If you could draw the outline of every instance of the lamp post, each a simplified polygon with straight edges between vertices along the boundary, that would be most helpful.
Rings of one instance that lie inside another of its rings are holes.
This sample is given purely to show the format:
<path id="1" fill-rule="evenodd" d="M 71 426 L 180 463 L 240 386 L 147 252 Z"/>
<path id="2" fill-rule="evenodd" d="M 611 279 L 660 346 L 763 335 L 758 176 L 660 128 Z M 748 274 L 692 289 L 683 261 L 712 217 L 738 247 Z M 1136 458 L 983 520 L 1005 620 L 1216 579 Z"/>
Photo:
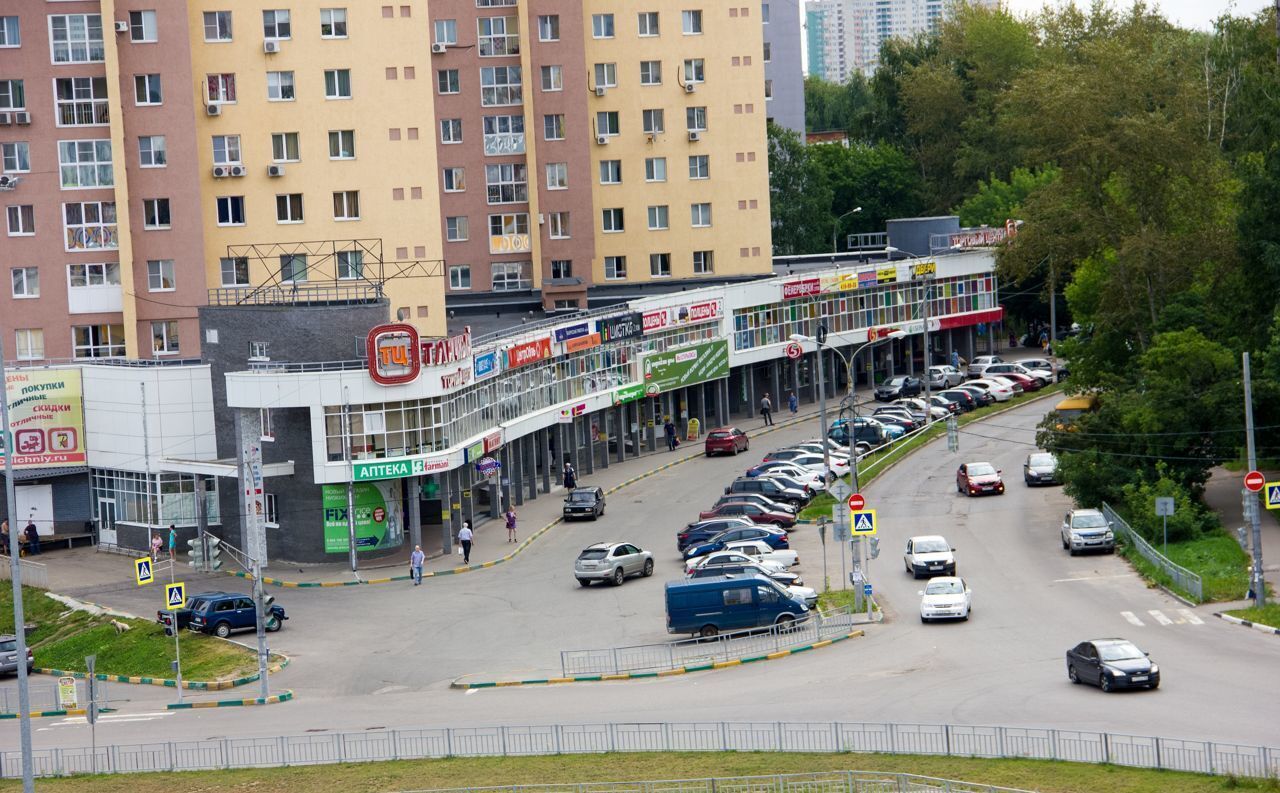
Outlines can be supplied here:
<path id="1" fill-rule="evenodd" d="M 917 277 L 913 272 L 911 282 L 915 283 L 918 279 L 922 284 L 921 307 L 922 331 L 924 342 L 924 361 L 925 417 L 926 427 L 931 426 L 932 420 L 931 385 L 928 372 L 931 362 L 931 340 L 929 328 L 929 285 L 935 274 L 931 272 L 924 272 Z M 912 260 L 924 262 L 924 258 L 914 254 L 888 245 L 885 250 L 889 253 L 891 258 L 893 253 L 904 253 Z"/>
<path id="2" fill-rule="evenodd" d="M 837 253 L 837 239 L 840 223 L 840 221 L 849 216 L 862 211 L 862 207 L 859 206 L 837 217 L 833 223 L 832 240 L 832 254 Z"/>

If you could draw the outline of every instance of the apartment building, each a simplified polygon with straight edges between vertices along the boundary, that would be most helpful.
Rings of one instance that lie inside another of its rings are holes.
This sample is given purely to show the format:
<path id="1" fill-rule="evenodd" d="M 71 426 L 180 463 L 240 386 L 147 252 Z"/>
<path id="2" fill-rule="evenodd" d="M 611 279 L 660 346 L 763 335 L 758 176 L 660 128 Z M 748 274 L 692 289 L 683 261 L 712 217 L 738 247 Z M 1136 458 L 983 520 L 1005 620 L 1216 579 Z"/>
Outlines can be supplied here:
<path id="1" fill-rule="evenodd" d="M 761 12 L 764 38 L 763 57 L 765 68 L 765 94 L 768 120 L 794 131 L 803 136 L 805 132 L 804 60 L 800 13 L 801 7 L 800 0 L 772 0 L 761 5 Z"/>

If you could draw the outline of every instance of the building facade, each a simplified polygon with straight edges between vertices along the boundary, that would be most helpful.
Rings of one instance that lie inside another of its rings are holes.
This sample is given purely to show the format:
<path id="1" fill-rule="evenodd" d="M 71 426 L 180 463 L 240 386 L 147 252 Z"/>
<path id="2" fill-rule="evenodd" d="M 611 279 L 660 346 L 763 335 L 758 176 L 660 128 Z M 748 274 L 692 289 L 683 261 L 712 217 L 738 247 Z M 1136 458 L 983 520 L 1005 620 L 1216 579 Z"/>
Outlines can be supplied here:
<path id="1" fill-rule="evenodd" d="M 801 25 L 801 3 L 797 0 L 773 0 L 762 5 L 762 19 L 764 34 L 764 51 L 767 115 L 767 119 L 803 136 L 805 131 L 804 58 Z"/>

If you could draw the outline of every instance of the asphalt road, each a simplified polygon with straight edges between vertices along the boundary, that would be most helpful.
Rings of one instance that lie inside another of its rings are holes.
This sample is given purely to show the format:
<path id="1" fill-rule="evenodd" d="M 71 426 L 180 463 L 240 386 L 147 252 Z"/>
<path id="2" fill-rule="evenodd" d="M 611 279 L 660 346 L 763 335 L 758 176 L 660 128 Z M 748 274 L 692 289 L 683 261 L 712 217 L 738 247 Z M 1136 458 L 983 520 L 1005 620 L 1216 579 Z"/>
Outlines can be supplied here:
<path id="1" fill-rule="evenodd" d="M 1019 468 L 1034 439 L 1034 425 L 1050 404 L 1040 401 L 962 430 L 958 455 L 937 441 L 885 473 L 864 491 L 881 524 L 881 555 L 869 571 L 889 618 L 860 639 L 796 657 L 742 668 L 652 681 L 459 691 L 447 688 L 450 680 L 464 674 L 543 672 L 558 668 L 558 650 L 665 640 L 661 584 L 680 576 L 673 532 L 716 498 L 725 484 L 769 449 L 816 435 L 816 422 L 763 437 L 744 457 L 690 461 L 614 494 L 604 520 L 555 528 L 511 564 L 414 587 L 393 585 L 277 593 L 292 617 L 272 645 L 296 659 L 271 685 L 294 688 L 299 699 L 283 706 L 161 715 L 158 708 L 173 692 L 132 687 L 121 719 L 98 732 L 98 743 L 298 733 L 310 729 L 356 730 L 400 726 L 451 726 L 621 720 L 848 720 L 1053 726 L 1280 746 L 1280 694 L 1274 682 L 1280 639 L 1224 623 L 1206 607 L 1193 610 L 1145 584 L 1116 556 L 1069 557 L 1060 547 L 1056 529 L 1069 503 L 1059 488 L 1026 489 Z M 957 549 L 959 572 L 974 589 L 974 614 L 967 623 L 921 625 L 917 609 L 921 585 L 904 572 L 900 556 L 907 536 L 942 533 Z M 1149 652 L 1163 667 L 1161 689 L 1110 694 L 1068 683 L 1062 654 L 1079 640 L 1124 635 Z M 653 578 L 629 580 L 622 588 L 576 586 L 570 564 L 581 546 L 606 539 L 624 539 L 654 550 L 659 566 Z M 1006 495 L 971 499 L 956 494 L 953 474 L 960 461 L 988 460 L 1006 472 Z M 69 720 L 39 719 L 36 746 L 87 745 L 87 728 Z M 821 547 L 811 526 L 792 532 L 808 584 L 821 581 Z M 16 723 L 0 724 L 0 743 L 17 745 Z M 838 585 L 840 564 L 833 548 L 829 554 L 832 582 Z"/>

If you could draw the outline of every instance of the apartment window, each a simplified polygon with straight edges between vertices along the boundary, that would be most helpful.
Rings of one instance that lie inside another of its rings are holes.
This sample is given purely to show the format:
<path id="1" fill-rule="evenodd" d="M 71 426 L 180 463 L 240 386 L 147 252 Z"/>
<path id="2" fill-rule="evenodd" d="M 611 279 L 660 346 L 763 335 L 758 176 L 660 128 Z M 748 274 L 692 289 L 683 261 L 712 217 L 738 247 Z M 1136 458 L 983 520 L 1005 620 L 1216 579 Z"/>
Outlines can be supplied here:
<path id="1" fill-rule="evenodd" d="M 264 493 L 265 519 L 265 525 L 269 527 L 279 527 L 279 514 L 276 494 Z M 264 417 L 263 422 L 263 428 L 264 438 L 269 438 L 274 441 L 274 433 L 268 434 L 270 427 L 269 423 L 270 417 L 270 408 L 262 411 Z"/>
<path id="2" fill-rule="evenodd" d="M 658 12 L 640 12 L 638 15 L 638 35 L 642 37 L 655 36 L 659 35 L 659 16 Z"/>
<path id="3" fill-rule="evenodd" d="M 691 205 L 691 225 L 694 227 L 709 227 L 711 224 L 711 203 L 695 203 Z"/>
<path id="4" fill-rule="evenodd" d="M 444 119 L 440 121 L 441 139 L 442 144 L 455 144 L 463 142 L 462 127 L 462 119 Z"/>
<path id="5" fill-rule="evenodd" d="M 438 43 L 448 45 L 457 45 L 456 19 L 441 19 L 434 22 L 434 43 Z"/>
<path id="6" fill-rule="evenodd" d="M 467 241 L 469 238 L 469 219 L 465 216 L 451 216 L 446 218 L 446 241 L 453 242 Z"/>
<path id="7" fill-rule="evenodd" d="M 114 185 L 111 140 L 95 140 L 60 141 L 58 145 L 62 189 L 109 187 Z"/>
<path id="8" fill-rule="evenodd" d="M 225 196 L 216 198 L 217 226 L 236 226 L 245 224 L 245 204 L 243 196 Z"/>
<path id="9" fill-rule="evenodd" d="M 146 168 L 158 168 L 167 166 L 166 140 L 164 136 L 141 136 L 138 140 L 140 166 Z"/>
<path id="10" fill-rule="evenodd" d="M 30 236 L 35 234 L 33 205 L 11 205 L 6 207 L 7 225 L 7 232 L 9 236 Z"/>
<path id="11" fill-rule="evenodd" d="M 206 86 L 208 103 L 214 104 L 233 103 L 237 101 L 236 94 L 235 77 L 233 73 L 207 75 Z"/>
<path id="12" fill-rule="evenodd" d="M 765 88 L 764 92 L 766 100 L 769 100 L 773 98 L 772 85 L 772 80 L 768 78 L 765 82 Z"/>
<path id="13" fill-rule="evenodd" d="M 665 182 L 667 178 L 667 163 L 665 157 L 653 157 L 645 159 L 645 178 L 647 182 Z"/>
<path id="14" fill-rule="evenodd" d="M 154 10 L 129 11 L 129 18 L 130 40 L 135 43 L 155 43 L 158 39 L 157 15 Z"/>
<path id="15" fill-rule="evenodd" d="M 19 47 L 21 43 L 19 18 L 16 16 L 0 16 L 0 48 L 8 48 Z"/>
<path id="16" fill-rule="evenodd" d="M 546 217 L 548 226 L 550 239 L 570 239 L 570 213 L 566 211 L 548 213 Z"/>
<path id="17" fill-rule="evenodd" d="M 42 329 L 17 329 L 16 334 L 16 356 L 18 360 L 40 360 L 45 357 L 43 331 Z"/>
<path id="18" fill-rule="evenodd" d="M 20 268 L 11 268 L 12 297 L 17 298 L 38 298 L 40 293 L 39 284 L 39 273 L 37 267 L 22 267 Z"/>
<path id="19" fill-rule="evenodd" d="M 176 287 L 174 267 L 174 261 L 170 259 L 152 260 L 147 261 L 148 275 L 148 289 L 153 292 L 162 291 L 173 291 Z"/>
<path id="20" fill-rule="evenodd" d="M 663 133 L 665 131 L 664 124 L 664 111 L 661 109 L 646 109 L 642 111 L 643 129 L 644 132 L 651 135 Z"/>
<path id="21" fill-rule="evenodd" d="M 620 134 L 620 128 L 619 113 L 616 111 L 602 111 L 596 113 L 596 132 L 600 135 L 610 135 L 615 136 Z"/>
<path id="22" fill-rule="evenodd" d="M 664 205 L 656 205 L 647 207 L 648 225 L 649 230 L 665 230 L 669 228 L 669 217 L 668 206 Z"/>
<path id="23" fill-rule="evenodd" d="M 690 179 L 709 179 L 709 155 L 693 155 L 688 157 L 688 171 Z"/>
<path id="24" fill-rule="evenodd" d="M 768 24 L 770 21 L 770 3 L 763 3 L 761 11 L 762 20 L 762 24 Z"/>
<path id="25" fill-rule="evenodd" d="M 290 10 L 263 10 L 264 39 L 282 40 L 291 38 Z"/>
<path id="26" fill-rule="evenodd" d="M 241 164 L 240 141 L 240 135 L 218 135 L 212 137 L 213 162 L 218 165 L 229 164 Z"/>
<path id="27" fill-rule="evenodd" d="M 671 277 L 670 257 L 670 253 L 653 253 L 649 255 L 651 277 L 658 278 Z"/>
<path id="28" fill-rule="evenodd" d="M 763 59 L 765 63 L 771 62 L 771 43 L 766 40 L 763 44 Z"/>
<path id="29" fill-rule="evenodd" d="M 267 76 L 269 101 L 295 101 L 295 83 L 293 71 L 268 71 Z"/>
<path id="30" fill-rule="evenodd" d="M 357 250 L 338 252 L 336 256 L 337 262 L 337 275 L 340 280 L 355 280 L 363 277 L 363 251 Z"/>
<path id="31" fill-rule="evenodd" d="M 662 76 L 661 61 L 640 61 L 640 81 L 641 85 L 660 85 L 662 82 Z"/>
<path id="32" fill-rule="evenodd" d="M 321 9 L 321 37 L 327 39 L 347 38 L 347 12 L 345 8 Z"/>
<path id="33" fill-rule="evenodd" d="M 522 81 L 521 67 L 515 66 L 481 67 L 481 106 L 502 106 L 519 105 L 522 101 Z"/>
<path id="34" fill-rule="evenodd" d="M 0 169 L 5 173 L 25 173 L 30 171 L 29 143 L 25 142 L 9 142 L 0 144 Z"/>
<path id="35" fill-rule="evenodd" d="M 64 204 L 64 220 L 65 250 L 70 251 L 99 250 L 113 250 L 118 248 L 118 229 L 115 202 L 78 202 Z"/>
<path id="36" fill-rule="evenodd" d="M 205 42 L 223 42 L 232 40 L 232 11 L 209 11 L 203 13 L 204 35 Z"/>
<path id="37" fill-rule="evenodd" d="M 276 194 L 277 223 L 300 223 L 304 221 L 302 194 L 296 193 L 292 194 Z"/>
<path id="38" fill-rule="evenodd" d="M 125 355 L 125 338 L 122 324 L 104 324 L 100 325 L 73 326 L 73 357 L 77 359 L 120 357 Z"/>
<path id="39" fill-rule="evenodd" d="M 608 280 L 618 280 L 625 279 L 627 275 L 626 270 L 626 256 L 605 256 L 604 261 L 605 278 Z"/>
<path id="40" fill-rule="evenodd" d="M 563 190 L 568 188 L 568 163 L 549 163 L 545 165 L 546 175 L 546 184 L 548 190 Z"/>
<path id="41" fill-rule="evenodd" d="M 713 251 L 707 250 L 703 251 L 693 251 L 693 272 L 696 274 L 710 274 L 714 272 L 714 256 Z"/>
<path id="42" fill-rule="evenodd" d="M 625 231 L 624 210 L 621 208 L 607 208 L 602 210 L 602 230 L 607 233 Z"/>
<path id="43" fill-rule="evenodd" d="M 565 137 L 565 116 L 562 114 L 548 114 L 544 116 L 544 139 L 549 141 L 556 140 L 563 140 Z"/>
<path id="44" fill-rule="evenodd" d="M 450 288 L 456 290 L 469 290 L 471 287 L 471 274 L 469 265 L 454 265 L 449 268 L 449 272 Z"/>
<path id="45" fill-rule="evenodd" d="M 551 279 L 565 279 L 572 278 L 572 260 L 551 260 Z"/>
<path id="46" fill-rule="evenodd" d="M 70 14 L 49 16 L 51 39 L 52 61 L 56 64 L 101 62 L 105 59 L 101 14 Z M 154 41 L 154 12 L 150 12 L 153 18 L 150 40 Z M 134 36 L 133 41 L 141 40 Z"/>
<path id="47" fill-rule="evenodd" d="M 179 353 L 178 321 L 152 321 L 151 326 L 153 353 L 157 355 L 170 355 Z"/>
<path id="48" fill-rule="evenodd" d="M 705 82 L 704 59 L 686 59 L 683 64 L 684 78 L 686 84 L 695 84 Z"/>
<path id="49" fill-rule="evenodd" d="M 491 289 L 495 292 L 528 289 L 531 285 L 527 275 L 528 263 L 522 262 L 502 262 L 491 265 Z"/>
<path id="50" fill-rule="evenodd" d="M 598 63 L 594 65 L 595 87 L 616 87 L 617 83 L 616 74 L 616 63 Z"/>
<path id="51" fill-rule="evenodd" d="M 107 84 L 105 77 L 75 77 L 55 79 L 55 103 L 57 111 L 57 125 L 62 126 L 84 126 L 105 125 L 109 123 Z M 3 83 L 0 83 L 0 108 L 3 108 Z"/>
<path id="52" fill-rule="evenodd" d="M 299 137 L 297 132 L 285 132 L 283 133 L 273 133 L 271 137 L 273 162 L 280 163 L 300 161 Z"/>
<path id="53" fill-rule="evenodd" d="M 707 127 L 706 118 L 706 107 L 689 107 L 686 110 L 687 130 L 692 131 L 705 131 Z"/>
<path id="54" fill-rule="evenodd" d="M 438 92 L 441 94 L 455 94 L 460 92 L 460 85 L 459 70 L 455 69 L 442 69 L 437 71 Z"/>
<path id="55" fill-rule="evenodd" d="M 557 91 L 563 91 L 563 75 L 562 66 L 558 65 L 545 65 L 541 67 L 541 87 L 544 92 Z"/>
<path id="56" fill-rule="evenodd" d="M 249 262 L 247 257 L 222 257 L 220 261 L 221 283 L 223 287 L 235 287 L 246 286 L 250 285 L 249 274 Z"/>
<path id="57" fill-rule="evenodd" d="M 163 101 L 163 97 L 160 74 L 145 74 L 143 75 L 135 75 L 135 101 L 138 106 L 153 105 L 160 105 Z"/>
<path id="58" fill-rule="evenodd" d="M 444 192 L 461 192 L 465 191 L 465 175 L 464 168 L 458 167 L 443 168 L 443 174 Z"/>
<path id="59" fill-rule="evenodd" d="M 600 184 L 620 184 L 622 180 L 621 173 L 621 160 L 601 160 L 599 164 Z"/>
<path id="60" fill-rule="evenodd" d="M 696 35 L 703 33 L 702 18 L 702 10 L 684 10 L 682 13 L 682 32 L 686 35 Z"/>
<path id="61" fill-rule="evenodd" d="M 613 38 L 615 34 L 614 25 L 614 18 L 613 14 L 594 14 L 592 17 L 592 31 L 593 37 L 598 39 L 605 38 Z"/>
<path id="62" fill-rule="evenodd" d="M 475 6 L 479 8 L 488 7 L 513 7 L 517 5 L 518 0 L 476 0 Z"/>
<path id="63" fill-rule="evenodd" d="M 248 359 L 252 361 L 270 361 L 269 350 L 269 343 L 262 341 L 249 341 L 249 352 Z"/>
<path id="64" fill-rule="evenodd" d="M 328 132 L 329 142 L 329 159 L 355 159 L 354 136 L 354 130 L 332 130 Z"/>
<path id="65" fill-rule="evenodd" d="M 152 199 L 143 199 L 144 221 L 144 229 L 153 230 L 167 229 L 171 227 L 170 202 L 169 198 L 156 198 Z"/>
<path id="66" fill-rule="evenodd" d="M 0 110 L 25 110 L 24 80 L 0 80 Z M 105 80 L 104 82 L 104 94 L 105 92 Z"/>
<path id="67" fill-rule="evenodd" d="M 508 17 L 480 17 L 477 21 L 478 43 L 478 54 L 482 57 L 497 57 L 518 55 L 520 51 L 518 18 L 514 16 Z"/>
<path id="68" fill-rule="evenodd" d="M 538 18 L 538 24 L 539 40 L 543 42 L 548 42 L 559 41 L 560 37 L 560 20 L 558 15 L 540 15 Z"/>
<path id="69" fill-rule="evenodd" d="M 119 267 L 119 263 L 88 264 L 72 264 L 67 266 L 69 288 L 82 288 L 116 286 L 121 285 Z"/>
<path id="70" fill-rule="evenodd" d="M 528 202 L 527 176 L 527 165 L 518 163 L 485 165 L 487 197 L 487 203 L 493 204 Z"/>
<path id="71" fill-rule="evenodd" d="M 332 69 L 324 71 L 325 89 L 325 99 L 350 99 L 352 95 L 350 73 L 350 69 Z"/>
<path id="72" fill-rule="evenodd" d="M 280 277 L 282 282 L 289 283 L 306 282 L 308 278 L 307 256 L 303 254 L 285 254 L 279 256 L 280 266 Z"/>
<path id="73" fill-rule="evenodd" d="M 334 220 L 339 221 L 359 220 L 360 216 L 359 201 L 359 191 L 351 190 L 347 191 L 334 191 L 333 198 Z"/>

